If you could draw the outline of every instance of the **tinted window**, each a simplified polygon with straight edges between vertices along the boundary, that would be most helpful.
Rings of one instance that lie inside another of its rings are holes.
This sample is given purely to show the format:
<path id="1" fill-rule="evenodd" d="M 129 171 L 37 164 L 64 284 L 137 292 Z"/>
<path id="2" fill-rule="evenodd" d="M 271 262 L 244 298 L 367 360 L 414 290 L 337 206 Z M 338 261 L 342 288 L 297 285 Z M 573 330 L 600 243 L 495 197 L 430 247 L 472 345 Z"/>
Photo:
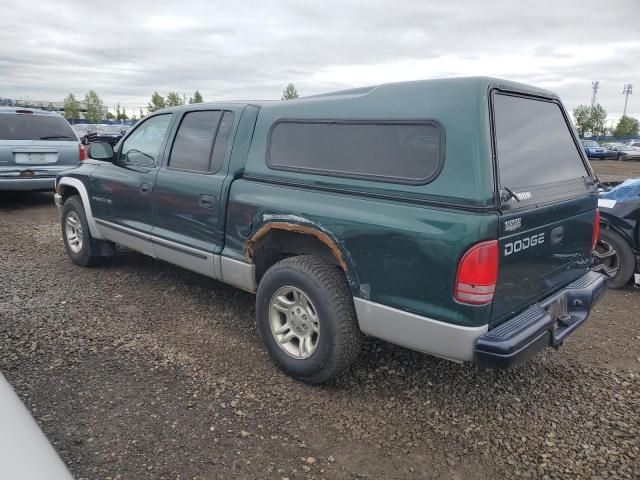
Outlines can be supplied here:
<path id="1" fill-rule="evenodd" d="M 424 183 L 437 173 L 442 157 L 442 145 L 441 131 L 434 123 L 428 122 L 368 123 L 360 122 L 287 122 L 278 123 L 272 130 L 269 151 L 269 165 L 275 168 L 306 171 L 328 175 L 369 178 L 369 179 L 405 183 Z"/>
<path id="2" fill-rule="evenodd" d="M 7 140 L 40 140 L 63 141 L 77 141 L 77 137 L 66 120 L 62 117 L 31 114 L 0 114 L 0 139 Z"/>
<path id="3" fill-rule="evenodd" d="M 588 175 L 567 123 L 558 104 L 551 102 L 506 95 L 497 94 L 493 96 L 498 163 L 501 187 L 511 188 L 541 185 L 575 179 Z"/>
<path id="4" fill-rule="evenodd" d="M 225 112 L 220 123 L 213 151 L 211 166 L 211 171 L 215 172 L 218 170 L 224 161 L 227 145 L 233 124 L 234 114 L 230 112 Z"/>
<path id="5" fill-rule="evenodd" d="M 139 125 L 123 143 L 120 156 L 121 162 L 145 166 L 152 166 L 156 164 L 160 152 L 160 148 L 169 125 L 171 118 L 171 114 L 163 114 L 149 118 Z"/>
<path id="6" fill-rule="evenodd" d="M 204 172 L 209 171 L 212 153 L 214 138 L 220 121 L 221 111 L 199 111 L 188 113 L 184 116 L 177 133 L 173 146 L 169 163 L 169 167 L 179 169 L 191 170 Z"/>

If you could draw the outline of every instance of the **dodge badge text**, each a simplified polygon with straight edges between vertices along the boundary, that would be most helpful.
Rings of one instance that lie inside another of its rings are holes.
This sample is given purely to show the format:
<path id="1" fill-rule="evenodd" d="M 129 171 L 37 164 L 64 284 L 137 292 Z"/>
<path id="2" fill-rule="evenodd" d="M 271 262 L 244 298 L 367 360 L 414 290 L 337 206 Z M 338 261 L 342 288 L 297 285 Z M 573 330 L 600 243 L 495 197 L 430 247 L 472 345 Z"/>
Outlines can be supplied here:
<path id="1" fill-rule="evenodd" d="M 505 244 L 504 249 L 504 255 L 507 256 L 535 246 L 540 245 L 544 243 L 544 238 L 545 234 L 543 233 L 536 234 L 525 238 L 516 240 L 512 242 Z"/>

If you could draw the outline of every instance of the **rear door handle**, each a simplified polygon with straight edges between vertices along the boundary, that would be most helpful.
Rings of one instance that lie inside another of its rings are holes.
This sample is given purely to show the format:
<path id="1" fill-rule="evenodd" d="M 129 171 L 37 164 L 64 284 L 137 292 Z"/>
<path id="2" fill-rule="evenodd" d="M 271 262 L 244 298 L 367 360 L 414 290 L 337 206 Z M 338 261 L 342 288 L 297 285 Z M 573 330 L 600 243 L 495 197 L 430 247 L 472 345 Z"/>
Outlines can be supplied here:
<path id="1" fill-rule="evenodd" d="M 139 188 L 139 192 L 144 195 L 147 195 L 152 193 L 152 190 L 153 188 L 151 184 L 150 184 L 145 183 L 141 184 Z"/>
<path id="2" fill-rule="evenodd" d="M 217 199 L 214 197 L 210 195 L 206 195 L 202 194 L 199 198 L 199 205 L 204 208 L 210 209 L 214 208 L 217 204 Z"/>

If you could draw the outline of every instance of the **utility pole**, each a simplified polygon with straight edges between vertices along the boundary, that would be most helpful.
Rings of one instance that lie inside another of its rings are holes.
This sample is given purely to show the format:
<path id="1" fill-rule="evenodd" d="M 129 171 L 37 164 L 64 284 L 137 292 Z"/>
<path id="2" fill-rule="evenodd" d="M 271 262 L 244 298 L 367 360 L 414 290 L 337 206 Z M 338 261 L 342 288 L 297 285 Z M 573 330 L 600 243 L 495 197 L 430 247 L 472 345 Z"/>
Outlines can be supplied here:
<path id="1" fill-rule="evenodd" d="M 623 90 L 623 95 L 625 95 L 625 102 L 623 114 L 623 117 L 626 116 L 626 113 L 628 101 L 628 96 L 633 93 L 632 92 L 633 85 L 631 84 L 625 84 Z"/>
<path id="2" fill-rule="evenodd" d="M 592 81 L 592 88 L 593 92 L 591 101 L 591 105 L 592 107 L 595 105 L 597 93 L 599 88 L 599 81 Z"/>

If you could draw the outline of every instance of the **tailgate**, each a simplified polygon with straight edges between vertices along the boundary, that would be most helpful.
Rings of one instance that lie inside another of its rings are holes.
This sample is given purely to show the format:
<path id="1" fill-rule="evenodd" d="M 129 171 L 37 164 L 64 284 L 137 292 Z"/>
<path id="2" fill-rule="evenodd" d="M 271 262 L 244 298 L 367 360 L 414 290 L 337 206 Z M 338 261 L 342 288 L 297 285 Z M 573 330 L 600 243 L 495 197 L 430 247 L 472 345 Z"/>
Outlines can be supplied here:
<path id="1" fill-rule="evenodd" d="M 38 113 L 30 110 L 18 110 L 14 113 L 0 113 L 0 168 L 14 170 L 29 170 L 35 167 L 71 166 L 79 163 L 79 141 L 68 123 L 63 117 L 45 112 Z"/>
<path id="2" fill-rule="evenodd" d="M 6 140 L 0 142 L 0 168 L 12 167 L 11 169 L 25 170 L 35 167 L 60 166 L 71 166 L 76 165 L 79 161 L 79 146 L 77 141 L 44 141 L 22 140 Z"/>
<path id="3" fill-rule="evenodd" d="M 498 277 L 494 299 L 491 323 L 500 322 L 567 285 L 587 271 L 591 260 L 591 246 L 597 202 L 597 197 L 591 173 L 578 140 L 559 101 L 552 98 L 531 97 L 523 94 L 493 91 L 492 98 L 494 140 L 500 197 L 499 256 Z"/>
<path id="4" fill-rule="evenodd" d="M 566 285 L 582 275 L 588 270 L 591 259 L 591 242 L 595 212 L 595 199 L 590 196 L 558 203 L 547 207 L 527 209 L 511 213 L 500 215 L 499 258 L 498 278 L 492 314 L 492 321 L 498 322 L 525 308 Z"/>

